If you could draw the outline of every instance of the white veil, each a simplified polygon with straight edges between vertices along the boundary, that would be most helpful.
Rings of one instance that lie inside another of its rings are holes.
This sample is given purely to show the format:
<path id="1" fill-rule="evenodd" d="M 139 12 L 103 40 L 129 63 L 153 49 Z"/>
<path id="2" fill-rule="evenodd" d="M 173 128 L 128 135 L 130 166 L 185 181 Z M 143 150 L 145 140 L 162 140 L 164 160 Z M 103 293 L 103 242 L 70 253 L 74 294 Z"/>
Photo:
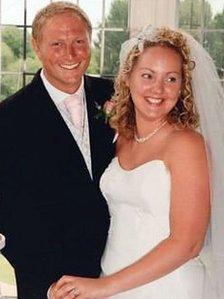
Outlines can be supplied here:
<path id="1" fill-rule="evenodd" d="M 195 62 L 195 67 L 192 73 L 192 88 L 195 101 L 200 118 L 200 131 L 204 137 L 206 144 L 210 170 L 211 194 L 211 217 L 210 226 L 207 235 L 204 248 L 201 253 L 200 256 L 207 269 L 206 273 L 204 294 L 203 299 L 224 299 L 224 285 L 223 281 L 224 277 L 224 91 L 217 74 L 215 66 L 212 59 L 203 47 L 191 36 L 184 32 L 181 33 L 186 37 L 188 46 L 190 50 L 190 56 Z M 143 44 L 145 40 L 153 41 L 157 41 L 156 32 L 154 28 L 148 26 L 138 35 L 125 42 L 122 46 L 120 54 L 120 66 L 121 68 L 131 50 L 134 46 L 138 46 L 139 50 L 143 51 Z"/>
<path id="2" fill-rule="evenodd" d="M 224 299 L 224 285 L 223 281 L 224 277 L 224 91 L 222 87 L 212 59 L 202 46 L 189 35 L 183 33 L 187 38 L 187 42 L 190 49 L 190 54 L 195 63 L 195 68 L 192 72 L 192 85 L 194 96 L 200 119 L 200 130 L 206 142 L 208 156 L 210 161 L 211 187 L 211 221 L 204 249 L 201 254 L 201 258 L 206 265 L 208 271 L 207 284 L 211 283 L 205 291 L 203 299 Z"/>

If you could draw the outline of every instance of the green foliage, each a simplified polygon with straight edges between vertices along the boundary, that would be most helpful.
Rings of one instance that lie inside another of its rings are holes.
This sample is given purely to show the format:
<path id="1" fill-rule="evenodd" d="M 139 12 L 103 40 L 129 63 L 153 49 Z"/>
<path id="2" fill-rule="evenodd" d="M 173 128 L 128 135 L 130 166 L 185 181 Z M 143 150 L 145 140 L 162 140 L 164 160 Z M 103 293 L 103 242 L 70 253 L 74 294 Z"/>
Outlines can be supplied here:
<path id="1" fill-rule="evenodd" d="M 212 19 L 212 12 L 210 2 L 206 1 L 205 0 L 204 7 L 202 7 L 202 1 L 200 0 L 185 0 L 180 2 L 179 17 L 179 21 L 180 27 L 186 30 L 191 29 L 196 29 L 201 27 L 201 21 L 202 16 L 201 16 L 203 9 L 204 11 L 204 19 L 203 21 L 206 26 L 209 26 Z"/>
<path id="2" fill-rule="evenodd" d="M 19 58 L 23 57 L 23 45 L 24 41 L 23 30 L 15 26 L 5 26 L 2 31 L 2 41 L 8 45 L 14 53 L 15 57 Z M 34 58 L 34 55 L 31 47 L 30 40 L 30 35 L 27 31 L 27 41 L 28 41 L 26 45 L 27 49 L 26 48 L 27 54 L 27 56 L 30 57 Z"/>
<path id="3" fill-rule="evenodd" d="M 19 75 L 2 75 L 1 78 L 1 91 L 0 100 L 2 100 L 19 90 L 22 86 L 22 77 Z"/>
<path id="4" fill-rule="evenodd" d="M 6 43 L 11 49 L 16 57 L 18 58 L 22 56 L 23 35 L 23 31 L 20 29 L 14 26 L 7 26 L 6 28 L 5 26 L 2 32 L 2 41 Z"/>
<path id="5" fill-rule="evenodd" d="M 37 57 L 31 58 L 33 57 L 28 57 L 26 61 L 27 69 L 28 71 L 32 73 L 36 73 L 36 72 L 40 67 L 41 69 L 41 63 Z"/>
<path id="6" fill-rule="evenodd" d="M 24 56 L 23 49 L 23 40 L 24 42 L 23 30 L 20 29 L 14 26 L 5 26 L 2 31 L 2 38 L 1 49 L 2 53 L 1 68 L 2 71 L 17 72 L 22 72 L 24 68 L 24 64 L 23 57 Z M 21 75 L 1 75 L 1 91 L 0 100 L 1 100 L 7 97 L 18 90 L 22 85 L 22 79 Z M 27 31 L 26 58 L 27 56 L 26 62 L 27 70 L 35 73 L 40 66 L 40 61 L 36 58 L 31 46 L 30 39 L 30 35 Z"/>
<path id="7" fill-rule="evenodd" d="M 218 71 L 219 74 L 222 79 L 224 79 L 224 33 L 222 32 L 214 32 L 212 40 L 210 42 L 210 52 L 216 64 Z M 215 29 L 224 29 L 224 8 L 222 12 L 223 13 L 216 14 L 212 23 L 212 28 Z"/>
<path id="8" fill-rule="evenodd" d="M 14 72 L 20 72 L 22 71 L 22 67 L 23 61 L 22 59 L 17 59 L 15 60 L 9 64 L 7 66 L 7 71 Z"/>
<path id="9" fill-rule="evenodd" d="M 224 33 L 215 30 L 224 29 L 224 11 L 215 15 L 213 18 L 211 4 L 206 0 L 203 7 L 203 1 L 199 0 L 185 0 L 180 2 L 179 20 L 180 27 L 188 31 L 198 40 L 203 43 L 203 45 L 208 51 L 213 59 L 218 71 L 220 78 L 224 78 Z M 201 35 L 201 28 L 204 27 L 214 30 L 210 32 L 205 32 L 205 34 Z M 202 21 L 202 13 L 204 10 L 204 18 Z"/>
<path id="10" fill-rule="evenodd" d="M 119 54 L 121 45 L 124 41 L 128 39 L 129 34 L 126 32 L 108 32 L 105 39 L 106 47 L 105 45 L 104 68 L 103 73 L 109 75 L 114 75 L 117 73 L 119 65 Z"/>
<path id="11" fill-rule="evenodd" d="M 128 21 L 128 0 L 114 0 L 111 5 L 110 10 L 105 22 L 105 27 L 108 28 L 112 27 L 124 29 L 124 31 L 105 31 L 105 45 L 104 62 L 103 75 L 114 75 L 117 73 L 119 62 L 119 55 L 121 44 L 130 36 L 126 30 Z M 102 40 L 100 32 L 98 35 L 98 40 L 94 44 L 94 48 L 92 54 L 92 59 L 95 63 L 95 67 L 96 68 L 92 67 L 92 73 L 99 73 L 100 52 Z"/>
<path id="12" fill-rule="evenodd" d="M 11 48 L 4 42 L 2 42 L 1 45 L 1 67 L 3 71 L 8 70 L 8 65 L 12 63 L 13 62 L 14 62 L 15 57 L 13 52 Z"/>
<path id="13" fill-rule="evenodd" d="M 213 20 L 212 24 L 212 28 L 215 29 L 224 29 L 224 8 L 222 12 L 223 13 L 220 13 L 216 14 Z"/>
<path id="14" fill-rule="evenodd" d="M 106 20 L 106 27 L 118 27 L 126 29 L 120 32 L 112 31 L 106 32 L 105 37 L 105 45 L 104 68 L 103 73 L 107 75 L 115 75 L 117 72 L 119 64 L 119 54 L 121 45 L 124 41 L 128 39 L 129 34 L 126 30 L 127 26 L 128 22 L 128 0 L 115 0 L 111 5 L 111 9 L 109 14 Z"/>
<path id="15" fill-rule="evenodd" d="M 112 27 L 127 28 L 128 20 L 128 1 L 126 0 L 114 0 L 111 5 L 111 8 L 108 16 L 106 20 L 106 27 Z"/>
<path id="16" fill-rule="evenodd" d="M 91 61 L 89 66 L 87 70 L 87 73 L 92 74 L 99 74 L 100 72 L 100 49 L 96 47 L 93 47 L 91 56 Z"/>

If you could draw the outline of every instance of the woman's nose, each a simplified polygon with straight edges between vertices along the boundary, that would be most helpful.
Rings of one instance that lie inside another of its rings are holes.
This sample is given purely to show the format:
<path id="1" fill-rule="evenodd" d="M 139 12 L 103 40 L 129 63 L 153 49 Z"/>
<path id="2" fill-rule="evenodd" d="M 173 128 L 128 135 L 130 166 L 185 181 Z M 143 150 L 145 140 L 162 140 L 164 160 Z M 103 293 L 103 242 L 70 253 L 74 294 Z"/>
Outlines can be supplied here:
<path id="1" fill-rule="evenodd" d="M 153 90 L 155 94 L 162 94 L 164 90 L 164 84 L 163 80 L 159 79 L 155 79 L 153 86 Z"/>

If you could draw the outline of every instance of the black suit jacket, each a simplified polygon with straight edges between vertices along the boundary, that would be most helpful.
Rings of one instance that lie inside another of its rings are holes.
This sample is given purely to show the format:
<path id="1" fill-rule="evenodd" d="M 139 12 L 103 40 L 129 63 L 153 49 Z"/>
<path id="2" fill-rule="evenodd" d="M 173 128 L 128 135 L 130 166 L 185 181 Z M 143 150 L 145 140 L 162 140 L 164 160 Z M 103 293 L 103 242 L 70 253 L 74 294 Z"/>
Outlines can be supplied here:
<path id="1" fill-rule="evenodd" d="M 86 76 L 84 85 L 86 94 L 89 125 L 93 178 L 92 180 L 80 151 L 68 128 L 46 90 L 38 72 L 31 83 L 11 97 L 0 104 L 0 230 L 6 237 L 6 246 L 3 252 L 15 269 L 19 295 L 19 299 L 37 299 L 46 298 L 46 292 L 51 283 L 56 280 L 64 274 L 69 274 L 93 277 L 97 277 L 100 272 L 100 260 L 105 244 L 109 222 L 109 217 L 107 207 L 98 187 L 99 178 L 113 156 L 113 133 L 102 120 L 96 119 L 97 111 L 95 103 L 102 104 L 105 100 L 110 99 L 113 89 L 110 81 Z"/>

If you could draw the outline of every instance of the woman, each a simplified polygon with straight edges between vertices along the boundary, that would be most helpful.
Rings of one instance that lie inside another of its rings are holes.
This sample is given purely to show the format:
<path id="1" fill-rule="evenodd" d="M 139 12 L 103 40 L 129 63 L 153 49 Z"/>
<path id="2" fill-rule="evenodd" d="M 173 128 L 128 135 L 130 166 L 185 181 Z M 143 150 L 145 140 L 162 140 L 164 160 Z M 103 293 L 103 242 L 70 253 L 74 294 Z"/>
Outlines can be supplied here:
<path id="1" fill-rule="evenodd" d="M 121 51 L 121 64 L 115 87 L 115 113 L 111 120 L 111 125 L 118 132 L 117 147 L 117 154 L 101 178 L 101 188 L 107 200 L 111 216 L 111 224 L 107 244 L 102 261 L 102 278 L 92 279 L 68 276 L 62 277 L 52 289 L 52 298 L 76 298 L 155 299 L 187 299 L 224 298 L 218 279 L 219 275 L 214 270 L 223 267 L 223 256 L 219 255 L 220 246 L 215 243 L 221 230 L 216 231 L 216 239 L 213 243 L 213 258 L 201 254 L 210 252 L 211 238 L 207 238 L 207 246 L 202 250 L 210 216 L 210 192 L 212 194 L 216 208 L 212 210 L 212 218 L 215 215 L 220 203 L 220 193 L 224 189 L 214 182 L 209 184 L 210 155 L 212 163 L 211 177 L 216 178 L 223 173 L 214 157 L 217 144 L 223 148 L 223 138 L 216 129 L 217 120 L 213 114 L 215 122 L 208 124 L 209 112 L 224 112 L 222 99 L 223 91 L 216 79 L 213 64 L 205 51 L 194 39 L 185 34 L 165 28 L 154 29 L 150 27 L 145 30 L 137 37 L 131 39 L 124 44 Z M 213 262 L 213 283 L 208 278 L 208 266 L 204 267 L 204 257 Z M 204 137 L 209 143 L 209 159 L 207 159 Z M 200 112 L 200 126 L 203 136 L 196 131 Z M 211 125 L 215 127 L 215 133 L 209 129 Z M 203 81 L 204 75 L 210 82 Z M 222 259 L 215 266 L 218 257 Z M 219 222 L 215 229 L 219 228 Z"/>

